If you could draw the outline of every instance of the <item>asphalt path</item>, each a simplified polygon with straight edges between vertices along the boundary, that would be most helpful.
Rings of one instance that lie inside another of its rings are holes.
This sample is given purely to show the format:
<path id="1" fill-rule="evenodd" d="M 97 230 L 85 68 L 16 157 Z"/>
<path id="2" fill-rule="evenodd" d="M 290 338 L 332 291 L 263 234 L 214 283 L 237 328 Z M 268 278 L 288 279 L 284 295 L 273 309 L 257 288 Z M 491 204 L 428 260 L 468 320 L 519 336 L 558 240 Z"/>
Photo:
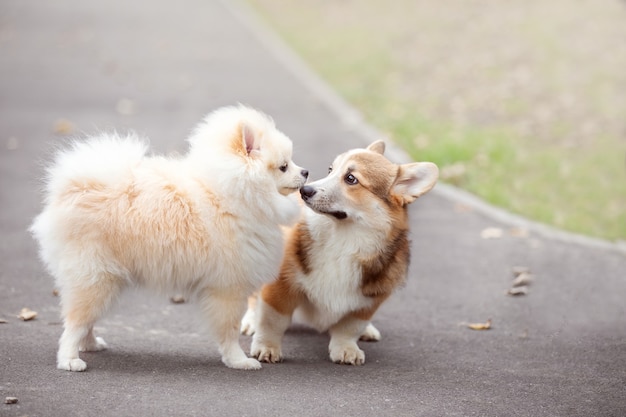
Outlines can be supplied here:
<path id="1" fill-rule="evenodd" d="M 40 182 L 42 166 L 56 146 L 73 137 L 105 130 L 134 130 L 148 137 L 157 153 L 185 152 L 184 138 L 201 118 L 216 107 L 241 102 L 265 110 L 294 142 L 295 162 L 310 170 L 312 180 L 322 177 L 336 154 L 368 143 L 377 135 L 283 48 L 238 2 L 200 0 L 83 2 L 78 0 L 6 1 L 0 2 L 0 320 L 0 400 L 16 396 L 17 404 L 0 404 L 0 416 L 549 416 L 626 416 L 626 255 L 615 246 L 558 233 L 495 210 L 449 187 L 438 186 L 411 206 L 412 260 L 408 283 L 381 308 L 374 321 L 384 337 L 378 343 L 362 343 L 367 363 L 359 367 L 335 365 L 327 359 L 328 336 L 294 325 L 284 337 L 285 362 L 254 372 L 226 369 L 203 327 L 196 307 L 141 293 L 130 293 L 95 329 L 110 343 L 108 351 L 85 354 L 89 369 L 80 374 L 55 369 L 56 345 L 62 329 L 52 281 L 37 258 L 35 243 L 26 230 L 41 207 Z M 525 296 L 506 295 L 513 282 L 513 266 L 529 267 L 534 279 Z M 24 306 L 38 312 L 35 320 L 23 321 L 16 317 Z M 470 330 L 466 323 L 481 323 L 491 318 L 491 330 Z M 246 351 L 251 338 L 240 337 Z"/>

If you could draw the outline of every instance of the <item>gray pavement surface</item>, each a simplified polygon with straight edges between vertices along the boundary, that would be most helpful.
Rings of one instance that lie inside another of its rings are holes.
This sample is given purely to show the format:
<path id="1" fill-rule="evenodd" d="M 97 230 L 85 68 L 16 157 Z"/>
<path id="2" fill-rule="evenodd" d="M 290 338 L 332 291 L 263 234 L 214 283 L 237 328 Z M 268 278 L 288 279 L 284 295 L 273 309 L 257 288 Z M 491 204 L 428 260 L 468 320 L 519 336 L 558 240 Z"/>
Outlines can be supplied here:
<path id="1" fill-rule="evenodd" d="M 297 164 L 309 168 L 313 179 L 323 176 L 335 154 L 367 143 L 371 137 L 320 85 L 301 74 L 267 42 L 268 35 L 240 15 L 239 3 L 202 0 L 85 2 L 77 0 L 37 1 L 3 0 L 0 4 L 0 318 L 7 321 L 0 325 L 0 416 L 540 416 L 626 416 L 626 255 L 606 245 L 589 245 L 530 229 L 526 237 L 510 231 L 516 224 L 473 205 L 442 186 L 412 205 L 413 253 L 409 282 L 379 312 L 374 320 L 384 337 L 379 343 L 363 343 L 367 361 L 363 367 L 336 366 L 327 359 L 327 336 L 296 325 L 285 336 L 286 362 L 250 372 L 227 369 L 203 329 L 195 307 L 140 293 L 127 294 L 119 307 L 98 324 L 97 330 L 110 343 L 107 351 L 85 355 L 90 369 L 83 374 L 55 370 L 56 345 L 61 332 L 58 299 L 52 294 L 53 282 L 37 259 L 35 243 L 25 230 L 41 206 L 38 188 L 42 161 L 70 134 L 93 133 L 100 129 L 134 130 L 149 137 L 154 149 L 160 153 L 185 150 L 184 138 L 203 115 L 219 106 L 241 102 L 256 106 L 273 116 L 278 126 L 293 139 Z M 512 265 L 528 266 L 536 277 L 526 296 L 507 297 Z M 473 332 L 462 324 L 491 319 L 493 329 Z M 15 317 L 24 306 L 39 312 L 36 320 L 24 322 Z M 501 238 L 483 239 L 480 232 L 491 227 L 503 230 Z M 8 396 L 19 398 L 17 404 L 2 404 Z M 246 350 L 251 338 L 240 338 Z"/>

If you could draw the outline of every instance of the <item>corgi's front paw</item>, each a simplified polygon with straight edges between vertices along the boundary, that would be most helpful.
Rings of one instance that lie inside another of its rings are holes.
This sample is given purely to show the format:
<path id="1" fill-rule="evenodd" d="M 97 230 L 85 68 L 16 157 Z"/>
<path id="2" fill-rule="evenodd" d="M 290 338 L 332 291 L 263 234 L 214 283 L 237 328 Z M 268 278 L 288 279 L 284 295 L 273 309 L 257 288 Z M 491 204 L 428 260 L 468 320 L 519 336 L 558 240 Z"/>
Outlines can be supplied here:
<path id="1" fill-rule="evenodd" d="M 275 363 L 282 362 L 283 358 L 280 346 L 273 346 L 266 344 L 253 341 L 251 348 L 251 356 L 256 357 L 260 362 Z"/>
<path id="2" fill-rule="evenodd" d="M 330 359 L 335 363 L 341 364 L 358 365 L 363 365 L 365 362 L 365 356 L 364 352 L 360 349 L 356 343 L 349 342 L 351 343 L 339 344 L 331 344 L 329 348 L 330 355 Z"/>

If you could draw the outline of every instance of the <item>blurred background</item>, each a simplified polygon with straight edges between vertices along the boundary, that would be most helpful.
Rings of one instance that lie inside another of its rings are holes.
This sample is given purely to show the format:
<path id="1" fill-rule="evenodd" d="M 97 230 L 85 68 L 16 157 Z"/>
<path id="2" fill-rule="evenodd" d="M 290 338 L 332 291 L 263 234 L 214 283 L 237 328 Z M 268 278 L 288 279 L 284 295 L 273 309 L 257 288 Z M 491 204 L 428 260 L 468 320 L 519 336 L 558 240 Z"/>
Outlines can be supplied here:
<path id="1" fill-rule="evenodd" d="M 443 180 L 472 192 L 487 201 L 511 211 L 566 230 L 615 241 L 626 239 L 626 2 L 615 0 L 471 0 L 459 1 L 395 0 L 246 0 L 260 16 L 373 125 L 409 152 L 416 160 L 431 160 L 440 165 Z"/>
<path id="2" fill-rule="evenodd" d="M 20 403 L 0 405 L 1 416 L 46 415 L 206 415 L 209 409 L 216 415 L 416 415 L 625 416 L 626 349 L 625 256 L 602 245 L 585 245 L 512 229 L 503 234 L 501 221 L 436 192 L 422 200 L 411 222 L 416 232 L 408 285 L 380 309 L 375 322 L 384 332 L 384 341 L 366 346 L 368 365 L 357 368 L 337 367 L 327 359 L 327 338 L 302 328 L 285 338 L 290 360 L 282 366 L 267 366 L 253 377 L 228 370 L 208 346 L 191 304 L 170 304 L 134 293 L 97 327 L 113 349 L 89 357 L 92 372 L 72 376 L 54 369 L 60 327 L 58 298 L 52 293 L 53 282 L 36 258 L 36 244 L 25 231 L 40 208 L 42 164 L 66 141 L 102 130 L 135 131 L 149 138 L 155 153 L 185 152 L 185 136 L 208 111 L 240 101 L 266 111 L 294 142 L 294 160 L 320 179 L 335 154 L 365 143 L 364 128 L 342 113 L 321 87 L 293 69 L 270 34 L 247 21 L 249 7 L 378 130 L 419 159 L 438 162 L 444 180 L 511 211 L 565 229 L 614 241 L 626 238 L 625 168 L 626 2 L 615 0 L 437 0 L 298 0 L 109 0 L 103 3 L 78 0 L 2 0 L 0 10 L 0 395 L 18 397 Z M 510 296 L 514 267 L 526 267 L 536 279 L 525 296 Z M 16 317 L 24 306 L 38 313 L 36 320 L 23 321 Z M 491 331 L 472 331 L 466 324 L 483 323 L 493 318 Z"/>

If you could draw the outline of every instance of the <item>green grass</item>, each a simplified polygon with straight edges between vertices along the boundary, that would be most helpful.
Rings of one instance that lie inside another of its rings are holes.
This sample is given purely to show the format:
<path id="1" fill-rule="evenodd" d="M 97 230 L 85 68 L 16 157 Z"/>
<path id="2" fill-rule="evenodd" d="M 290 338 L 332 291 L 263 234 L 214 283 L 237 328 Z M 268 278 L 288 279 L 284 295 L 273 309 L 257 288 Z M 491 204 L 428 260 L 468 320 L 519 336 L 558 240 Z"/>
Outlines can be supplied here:
<path id="1" fill-rule="evenodd" d="M 577 21 L 592 13 L 609 32 L 593 32 L 598 40 L 584 32 L 585 42 L 599 42 L 605 51 L 615 32 L 622 30 L 621 15 L 609 10 L 584 10 L 572 15 L 540 9 L 521 22 L 508 8 L 523 5 L 523 0 L 512 0 L 464 31 L 457 19 L 449 17 L 451 10 L 463 17 L 464 10 L 444 9 L 447 14 L 414 9 L 416 2 L 401 0 L 393 4 L 377 0 L 339 2 L 316 0 L 249 0 L 258 13 L 324 78 L 353 105 L 361 111 L 368 122 L 387 134 L 416 160 L 428 160 L 439 164 L 443 180 L 465 189 L 489 202 L 526 217 L 570 231 L 611 240 L 626 240 L 626 143 L 624 139 L 626 103 L 614 90 L 626 80 L 621 68 L 626 67 L 626 54 L 617 54 L 613 61 L 589 60 L 595 52 L 592 44 L 574 51 L 557 30 L 583 28 L 587 23 Z M 494 24 L 499 13 L 510 21 Z M 509 38 L 499 43 L 494 34 Z"/>

